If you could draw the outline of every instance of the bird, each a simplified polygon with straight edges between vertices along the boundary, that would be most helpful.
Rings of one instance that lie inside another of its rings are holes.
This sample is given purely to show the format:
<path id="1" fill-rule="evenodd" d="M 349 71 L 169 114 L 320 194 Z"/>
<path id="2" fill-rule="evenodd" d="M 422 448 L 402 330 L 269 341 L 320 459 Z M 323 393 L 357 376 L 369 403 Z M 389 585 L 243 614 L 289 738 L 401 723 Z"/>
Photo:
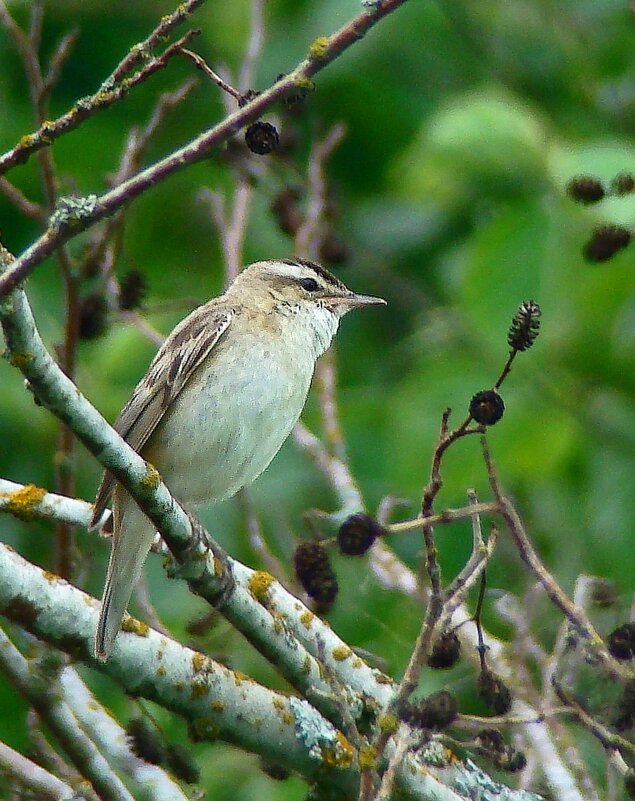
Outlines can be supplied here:
<path id="1" fill-rule="evenodd" d="M 382 298 L 356 294 L 323 266 L 303 258 L 261 260 L 243 269 L 223 293 L 194 310 L 174 328 L 162 345 L 113 425 L 125 441 L 157 470 L 177 501 L 192 507 L 224 501 L 251 483 L 269 466 L 303 411 L 317 359 L 329 348 L 342 317 L 351 309 L 385 303 Z M 89 528 L 99 528 L 112 496 L 112 515 L 103 530 L 112 529 L 112 544 L 94 644 L 94 656 L 105 662 L 112 652 L 128 604 L 155 535 L 155 527 L 126 490 L 106 470 L 97 493 Z"/>

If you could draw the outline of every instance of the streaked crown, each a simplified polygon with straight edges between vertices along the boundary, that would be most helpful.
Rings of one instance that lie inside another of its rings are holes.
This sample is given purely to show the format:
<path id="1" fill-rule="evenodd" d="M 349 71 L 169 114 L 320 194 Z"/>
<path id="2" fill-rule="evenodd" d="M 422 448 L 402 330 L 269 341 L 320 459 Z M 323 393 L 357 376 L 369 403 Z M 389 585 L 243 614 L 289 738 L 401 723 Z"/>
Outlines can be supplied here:
<path id="1" fill-rule="evenodd" d="M 383 299 L 354 293 L 338 278 L 322 266 L 314 262 L 302 259 L 281 259 L 256 262 L 245 269 L 235 280 L 234 285 L 249 285 L 255 290 L 258 284 L 265 287 L 270 294 L 284 302 L 314 303 L 318 306 L 328 310 L 340 317 L 352 308 L 377 304 L 386 304 Z"/>

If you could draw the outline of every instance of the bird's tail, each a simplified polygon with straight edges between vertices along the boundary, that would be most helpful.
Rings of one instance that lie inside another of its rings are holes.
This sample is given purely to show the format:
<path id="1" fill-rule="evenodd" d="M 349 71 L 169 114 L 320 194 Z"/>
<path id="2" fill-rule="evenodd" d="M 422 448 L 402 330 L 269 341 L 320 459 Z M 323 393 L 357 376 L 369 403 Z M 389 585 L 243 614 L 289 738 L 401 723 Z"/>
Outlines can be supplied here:
<path id="1" fill-rule="evenodd" d="M 113 510 L 114 526 L 111 551 L 98 625 L 95 640 L 95 657 L 101 661 L 106 661 L 111 652 L 130 598 L 142 570 L 143 564 L 155 536 L 155 530 L 153 525 L 137 506 L 133 499 L 118 486 L 113 497 Z"/>

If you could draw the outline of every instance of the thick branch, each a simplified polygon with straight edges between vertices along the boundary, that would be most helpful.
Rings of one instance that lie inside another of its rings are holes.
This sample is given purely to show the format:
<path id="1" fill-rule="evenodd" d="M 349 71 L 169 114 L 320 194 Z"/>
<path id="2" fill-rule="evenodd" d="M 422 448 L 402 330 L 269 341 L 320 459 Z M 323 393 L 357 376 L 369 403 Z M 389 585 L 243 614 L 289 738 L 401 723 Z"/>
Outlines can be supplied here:
<path id="1" fill-rule="evenodd" d="M 104 801 L 133 801 L 133 798 L 88 736 L 83 732 L 70 707 L 52 692 L 50 676 L 45 676 L 26 660 L 4 633 L 0 629 L 0 669 L 46 722 L 80 773 L 90 781 L 95 790 Z M 3 574 L 3 585 L 10 585 L 11 581 Z"/>

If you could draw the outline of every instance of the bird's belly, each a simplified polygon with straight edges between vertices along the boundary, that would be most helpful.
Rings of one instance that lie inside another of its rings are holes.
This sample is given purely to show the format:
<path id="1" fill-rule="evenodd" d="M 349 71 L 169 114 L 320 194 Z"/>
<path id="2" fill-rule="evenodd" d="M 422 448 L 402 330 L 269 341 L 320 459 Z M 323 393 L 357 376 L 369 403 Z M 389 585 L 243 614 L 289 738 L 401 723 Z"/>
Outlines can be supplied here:
<path id="1" fill-rule="evenodd" d="M 193 505 L 225 500 L 256 479 L 271 462 L 300 416 L 310 384 L 313 365 L 290 364 L 286 359 L 275 359 L 266 350 L 259 354 L 237 353 L 236 358 L 207 369 L 200 376 L 192 378 L 182 391 L 144 449 L 143 454 L 159 471 L 176 498 Z M 157 440 L 161 442 L 160 450 L 156 446 Z"/>

